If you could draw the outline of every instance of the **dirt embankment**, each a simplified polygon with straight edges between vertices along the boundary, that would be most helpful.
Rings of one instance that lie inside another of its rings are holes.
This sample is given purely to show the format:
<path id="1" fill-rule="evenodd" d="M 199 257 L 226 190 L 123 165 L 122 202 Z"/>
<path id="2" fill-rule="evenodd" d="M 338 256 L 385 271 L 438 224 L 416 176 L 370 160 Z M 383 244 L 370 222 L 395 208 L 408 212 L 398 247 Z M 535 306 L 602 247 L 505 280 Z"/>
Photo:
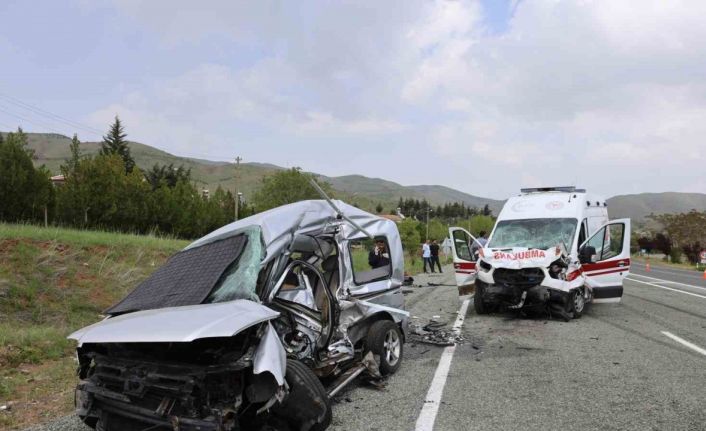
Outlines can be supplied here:
<path id="1" fill-rule="evenodd" d="M 135 236 L 53 229 L 50 236 L 39 228 L 34 232 L 26 226 L 3 225 L 0 231 L 0 430 L 19 429 L 31 424 L 45 421 L 71 410 L 75 369 L 73 344 L 65 338 L 72 331 L 101 319 L 101 312 L 118 300 L 187 242 Z"/>

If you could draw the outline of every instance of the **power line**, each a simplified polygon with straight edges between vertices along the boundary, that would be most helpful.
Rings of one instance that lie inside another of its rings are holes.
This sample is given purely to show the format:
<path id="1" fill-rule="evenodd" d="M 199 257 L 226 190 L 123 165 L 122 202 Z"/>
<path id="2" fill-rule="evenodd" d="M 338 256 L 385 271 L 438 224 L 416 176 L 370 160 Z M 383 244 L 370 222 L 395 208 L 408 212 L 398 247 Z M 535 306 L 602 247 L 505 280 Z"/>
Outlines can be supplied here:
<path id="1" fill-rule="evenodd" d="M 13 127 L 8 125 L 5 123 L 0 122 L 0 126 L 9 130 L 7 131 L 10 132 L 13 130 Z"/>
<path id="2" fill-rule="evenodd" d="M 97 129 L 72 120 L 39 107 L 32 105 L 12 96 L 0 92 L 0 99 L 5 102 L 50 120 L 60 123 L 64 126 L 68 126 L 95 135 L 102 141 L 103 136 L 103 132 Z M 71 135 L 71 133 L 67 134 L 59 131 L 54 127 L 42 121 L 34 120 L 18 114 L 6 110 L 0 109 L 1 112 L 26 122 L 44 127 L 55 133 L 62 134 Z M 200 158 L 212 161 L 226 162 L 230 157 L 226 156 L 193 152 L 189 152 L 189 154 L 178 155 L 174 153 L 174 156 L 185 158 Z M 8 105 L 0 105 L 8 109 Z M 5 128 L 10 126 L 3 125 Z M 222 159 L 220 160 L 211 160 L 213 159 Z"/>
<path id="3" fill-rule="evenodd" d="M 69 126 L 92 134 L 95 134 L 102 137 L 102 131 L 64 117 L 46 110 L 27 103 L 6 94 L 0 93 L 0 98 L 16 106 L 42 116 Z"/>
<path id="4" fill-rule="evenodd" d="M 38 121 L 29 119 L 20 115 L 7 111 L 1 108 L 0 107 L 0 112 L 2 112 L 6 114 L 16 118 L 22 121 L 23 121 L 44 127 L 55 133 L 59 134 L 63 134 L 63 132 L 61 132 L 48 125 Z"/>

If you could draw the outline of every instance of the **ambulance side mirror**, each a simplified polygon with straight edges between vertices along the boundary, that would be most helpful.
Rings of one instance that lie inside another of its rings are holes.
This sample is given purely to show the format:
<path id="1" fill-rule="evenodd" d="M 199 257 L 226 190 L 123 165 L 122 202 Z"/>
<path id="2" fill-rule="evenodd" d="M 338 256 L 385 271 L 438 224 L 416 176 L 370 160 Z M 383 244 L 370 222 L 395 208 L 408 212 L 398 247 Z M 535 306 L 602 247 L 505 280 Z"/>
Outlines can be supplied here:
<path id="1" fill-rule="evenodd" d="M 595 247 L 584 245 L 579 251 L 579 260 L 581 264 L 587 264 L 592 263 L 592 258 L 596 253 Z"/>

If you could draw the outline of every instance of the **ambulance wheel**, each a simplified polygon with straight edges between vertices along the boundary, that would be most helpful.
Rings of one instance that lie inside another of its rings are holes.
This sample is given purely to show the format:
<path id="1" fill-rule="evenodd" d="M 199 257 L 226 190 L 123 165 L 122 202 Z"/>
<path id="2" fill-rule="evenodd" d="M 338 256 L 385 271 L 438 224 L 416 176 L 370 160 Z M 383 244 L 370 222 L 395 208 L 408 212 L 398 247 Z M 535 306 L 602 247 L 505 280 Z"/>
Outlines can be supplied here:
<path id="1" fill-rule="evenodd" d="M 583 288 L 577 288 L 570 293 L 569 298 L 568 304 L 569 312 L 573 314 L 573 318 L 577 319 L 581 317 L 586 307 L 586 301 L 584 293 Z"/>
<path id="2" fill-rule="evenodd" d="M 480 283 L 476 283 L 476 289 L 474 297 L 474 307 L 476 314 L 480 315 L 489 313 L 489 306 L 483 300 L 484 286 Z"/>

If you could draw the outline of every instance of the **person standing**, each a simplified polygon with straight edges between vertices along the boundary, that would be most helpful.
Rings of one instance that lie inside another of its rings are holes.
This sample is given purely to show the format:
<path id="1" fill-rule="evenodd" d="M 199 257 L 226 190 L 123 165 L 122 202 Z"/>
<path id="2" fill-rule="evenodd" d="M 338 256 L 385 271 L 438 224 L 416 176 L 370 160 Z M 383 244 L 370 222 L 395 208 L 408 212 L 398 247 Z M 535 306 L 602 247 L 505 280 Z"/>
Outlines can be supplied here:
<path id="1" fill-rule="evenodd" d="M 486 237 L 486 231 L 482 230 L 481 230 L 477 239 L 473 242 L 472 247 L 472 252 L 474 257 L 477 257 L 479 250 L 485 247 L 488 241 Z"/>
<path id="2" fill-rule="evenodd" d="M 439 253 L 440 247 L 437 242 L 437 240 L 433 240 L 430 246 L 431 258 L 431 266 L 432 274 L 434 271 L 434 265 L 438 266 L 439 273 L 442 273 L 442 269 L 440 264 Z"/>
<path id="3" fill-rule="evenodd" d="M 431 254 L 430 241 L 427 239 L 422 246 L 422 253 L 424 273 L 427 273 L 427 265 L 428 265 L 432 273 L 433 271 L 433 267 L 431 265 Z"/>

